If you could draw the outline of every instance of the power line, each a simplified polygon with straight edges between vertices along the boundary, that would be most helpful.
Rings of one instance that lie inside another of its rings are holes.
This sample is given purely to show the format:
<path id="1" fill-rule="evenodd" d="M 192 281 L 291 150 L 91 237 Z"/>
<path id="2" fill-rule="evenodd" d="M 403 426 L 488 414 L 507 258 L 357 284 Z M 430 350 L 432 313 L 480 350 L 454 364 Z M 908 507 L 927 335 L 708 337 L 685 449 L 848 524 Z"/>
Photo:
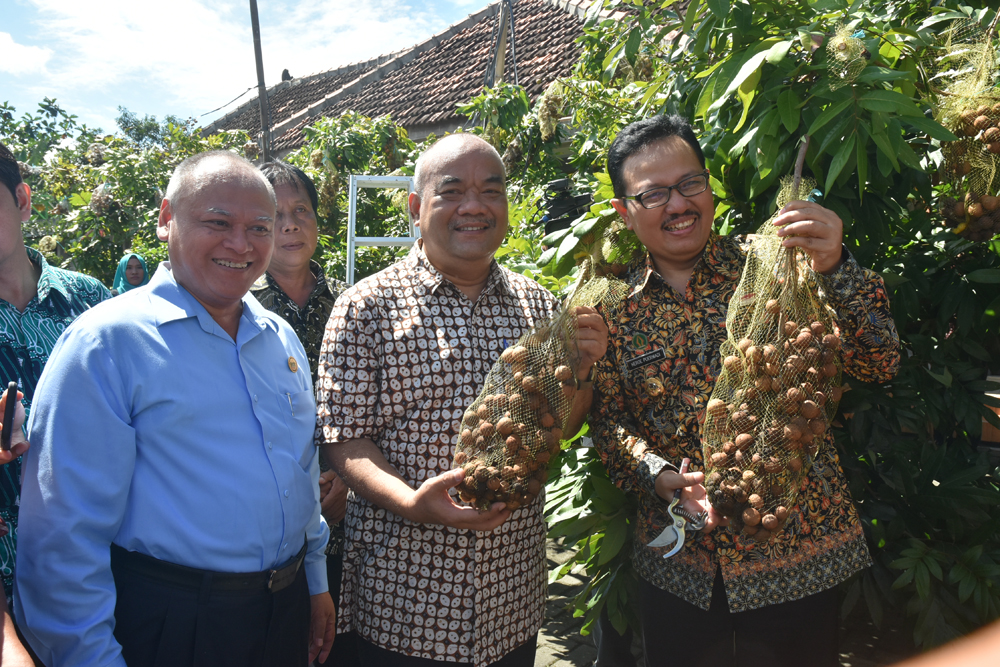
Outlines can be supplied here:
<path id="1" fill-rule="evenodd" d="M 254 86 L 251 86 L 241 93 L 235 98 L 219 107 L 208 112 L 203 113 L 199 117 L 205 116 L 220 110 L 228 106 L 242 97 L 248 92 L 254 89 Z"/>

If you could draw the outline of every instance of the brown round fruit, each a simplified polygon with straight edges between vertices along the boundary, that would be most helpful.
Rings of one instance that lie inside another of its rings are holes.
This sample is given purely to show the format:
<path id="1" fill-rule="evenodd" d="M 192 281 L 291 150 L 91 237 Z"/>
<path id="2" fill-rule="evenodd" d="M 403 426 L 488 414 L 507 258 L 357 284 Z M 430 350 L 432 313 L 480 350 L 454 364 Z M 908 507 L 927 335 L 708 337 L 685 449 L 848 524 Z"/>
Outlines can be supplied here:
<path id="1" fill-rule="evenodd" d="M 502 417 L 497 423 L 495 427 L 498 432 L 505 437 L 510 435 L 513 432 L 514 424 L 513 420 L 508 417 Z"/>
<path id="2" fill-rule="evenodd" d="M 983 139 L 987 142 L 994 142 L 1000 140 L 1000 128 L 996 127 L 988 127 L 984 132 Z"/>
<path id="3" fill-rule="evenodd" d="M 824 347 L 830 350 L 838 350 L 840 347 L 840 341 L 839 337 L 835 334 L 825 334 L 822 340 Z"/>
<path id="4" fill-rule="evenodd" d="M 765 309 L 768 313 L 773 314 L 777 314 L 780 310 L 780 306 L 779 302 L 775 299 L 771 299 L 766 302 Z"/>
<path id="5" fill-rule="evenodd" d="M 736 438 L 734 443 L 737 449 L 744 451 L 752 444 L 754 440 L 753 436 L 748 433 L 740 433 Z"/>
<path id="6" fill-rule="evenodd" d="M 557 380 L 563 382 L 567 382 L 572 380 L 574 376 L 572 369 L 568 366 L 564 365 L 559 365 L 561 366 L 556 367 L 554 374 Z"/>
<path id="7" fill-rule="evenodd" d="M 788 462 L 787 466 L 789 470 L 793 472 L 797 472 L 801 471 L 803 464 L 801 459 L 797 457 L 792 457 Z"/>
<path id="8" fill-rule="evenodd" d="M 783 506 L 778 506 L 775 510 L 774 514 L 778 521 L 783 522 L 788 518 L 789 513 L 787 508 Z"/>
<path id="9" fill-rule="evenodd" d="M 760 495 L 756 494 L 749 495 L 748 501 L 753 508 L 759 510 L 763 507 L 764 502 Z"/>
<path id="10" fill-rule="evenodd" d="M 738 342 L 737 346 L 739 350 L 745 354 L 746 352 L 753 344 L 752 340 L 748 338 L 743 338 Z"/>
<path id="11" fill-rule="evenodd" d="M 992 125 L 991 121 L 989 117 L 984 115 L 978 115 L 973 122 L 974 127 L 979 130 L 984 130 Z"/>
<path id="12" fill-rule="evenodd" d="M 800 414 L 807 419 L 812 419 L 816 417 L 821 413 L 818 405 L 813 401 L 807 400 L 802 403 Z"/>
<path id="13" fill-rule="evenodd" d="M 983 215 L 984 211 L 982 204 L 978 202 L 974 202 L 967 207 L 967 212 L 971 218 L 979 218 Z"/>
<path id="14" fill-rule="evenodd" d="M 783 330 L 786 336 L 792 336 L 795 332 L 799 326 L 793 321 L 788 320 L 784 325 Z"/>
<path id="15" fill-rule="evenodd" d="M 743 511 L 742 516 L 743 522 L 748 526 L 757 526 L 760 522 L 761 519 L 759 511 L 751 507 L 748 507 Z"/>

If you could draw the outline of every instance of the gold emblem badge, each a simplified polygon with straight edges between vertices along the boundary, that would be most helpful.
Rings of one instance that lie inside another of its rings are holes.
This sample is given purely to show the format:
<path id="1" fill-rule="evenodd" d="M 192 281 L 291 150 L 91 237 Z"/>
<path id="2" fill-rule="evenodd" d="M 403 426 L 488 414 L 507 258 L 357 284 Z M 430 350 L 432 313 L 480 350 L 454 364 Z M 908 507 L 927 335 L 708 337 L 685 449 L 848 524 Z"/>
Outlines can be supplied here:
<path id="1" fill-rule="evenodd" d="M 655 398 L 661 395 L 664 390 L 664 385 L 658 378 L 650 377 L 645 380 L 645 388 L 648 395 Z"/>
<path id="2" fill-rule="evenodd" d="M 288 367 L 291 372 L 297 372 L 298 368 L 298 363 L 294 357 L 288 357 Z"/>

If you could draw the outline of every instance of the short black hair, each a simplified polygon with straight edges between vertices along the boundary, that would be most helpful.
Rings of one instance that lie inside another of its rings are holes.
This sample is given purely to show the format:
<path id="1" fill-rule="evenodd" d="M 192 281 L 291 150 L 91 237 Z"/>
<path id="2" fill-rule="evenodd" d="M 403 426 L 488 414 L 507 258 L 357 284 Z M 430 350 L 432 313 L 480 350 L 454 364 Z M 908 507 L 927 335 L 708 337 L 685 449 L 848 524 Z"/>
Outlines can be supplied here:
<path id="1" fill-rule="evenodd" d="M 318 210 L 318 194 L 314 184 L 307 174 L 300 169 L 282 160 L 276 160 L 260 165 L 260 169 L 273 188 L 282 185 L 291 185 L 298 191 L 303 187 L 312 205 L 314 215 Z"/>
<path id="2" fill-rule="evenodd" d="M 15 202 L 17 201 L 16 188 L 22 181 L 19 164 L 12 152 L 2 143 L 0 143 L 0 180 L 7 188 L 11 193 L 14 198 Z"/>
<path id="3" fill-rule="evenodd" d="M 690 145 L 703 168 L 706 163 L 702 149 L 689 122 L 680 115 L 659 115 L 634 122 L 622 129 L 612 143 L 608 154 L 607 167 L 616 198 L 626 196 L 624 178 L 624 165 L 627 159 L 655 142 L 671 137 L 678 137 Z"/>

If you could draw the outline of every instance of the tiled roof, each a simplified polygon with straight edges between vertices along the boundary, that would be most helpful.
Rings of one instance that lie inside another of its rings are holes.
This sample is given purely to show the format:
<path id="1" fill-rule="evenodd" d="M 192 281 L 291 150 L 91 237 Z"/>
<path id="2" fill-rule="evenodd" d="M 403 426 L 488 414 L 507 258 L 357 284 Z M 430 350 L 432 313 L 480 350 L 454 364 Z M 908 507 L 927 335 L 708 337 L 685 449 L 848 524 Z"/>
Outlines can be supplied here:
<path id="1" fill-rule="evenodd" d="M 301 129 L 321 117 L 335 115 L 351 110 L 373 117 L 389 114 L 412 133 L 448 125 L 456 126 L 467 120 L 456 113 L 456 106 L 481 92 L 493 44 L 493 33 L 501 5 L 498 1 L 423 43 L 389 58 L 322 73 L 276 86 L 269 90 L 272 118 L 273 150 L 279 152 L 296 148 L 303 142 Z M 517 79 L 533 101 L 553 79 L 568 75 L 581 50 L 574 40 L 582 34 L 582 20 L 591 0 L 513 0 Z M 229 129 L 246 129 L 253 134 L 259 130 L 259 116 L 253 101 L 206 128 L 208 132 Z M 514 81 L 514 56 L 508 39 L 503 80 Z"/>

